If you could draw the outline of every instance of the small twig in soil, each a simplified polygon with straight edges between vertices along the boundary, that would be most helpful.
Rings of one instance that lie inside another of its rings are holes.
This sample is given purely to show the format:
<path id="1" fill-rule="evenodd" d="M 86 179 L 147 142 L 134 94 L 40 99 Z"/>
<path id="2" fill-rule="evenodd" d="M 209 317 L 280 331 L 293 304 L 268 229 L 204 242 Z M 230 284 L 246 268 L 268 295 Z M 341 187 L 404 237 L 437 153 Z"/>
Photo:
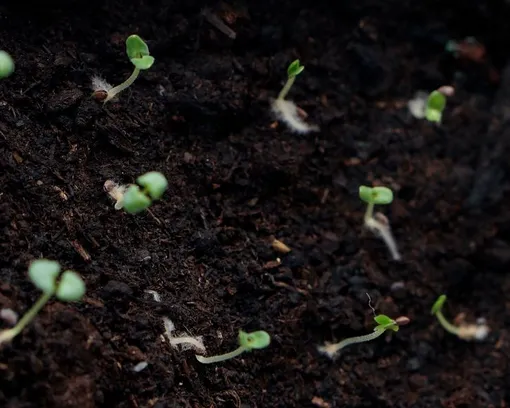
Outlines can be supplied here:
<path id="1" fill-rule="evenodd" d="M 381 213 L 374 214 L 373 212 L 375 204 L 383 205 L 390 204 L 393 200 L 393 193 L 389 188 L 383 187 L 375 187 L 359 186 L 359 196 L 361 200 L 367 203 L 367 207 L 364 219 L 364 225 L 379 236 L 384 241 L 392 256 L 393 260 L 400 260 L 401 258 L 396 242 L 391 232 L 391 231 L 388 219 Z"/>
<path id="2" fill-rule="evenodd" d="M 479 319 L 476 324 L 467 324 L 463 323 L 457 326 L 449 322 L 444 316 L 442 312 L 442 308 L 447 298 L 443 293 L 436 301 L 432 307 L 431 314 L 436 316 L 442 327 L 448 332 L 463 340 L 469 341 L 476 340 L 480 341 L 486 339 L 490 330 L 484 319 Z"/>
<path id="3" fill-rule="evenodd" d="M 212 13 L 209 8 L 204 8 L 201 13 L 205 18 L 208 22 L 231 39 L 236 39 L 236 32 L 226 25 L 216 14 Z"/>
<path id="4" fill-rule="evenodd" d="M 75 272 L 70 270 L 66 270 L 60 276 L 61 266 L 58 262 L 44 259 L 40 259 L 32 262 L 29 267 L 28 273 L 30 279 L 35 286 L 44 293 L 32 307 L 17 323 L 13 328 L 0 331 L 0 344 L 11 341 L 15 337 L 35 318 L 38 313 L 49 300 L 52 296 L 56 296 L 59 300 L 68 302 L 81 300 L 85 293 L 85 285 L 81 277 Z"/>

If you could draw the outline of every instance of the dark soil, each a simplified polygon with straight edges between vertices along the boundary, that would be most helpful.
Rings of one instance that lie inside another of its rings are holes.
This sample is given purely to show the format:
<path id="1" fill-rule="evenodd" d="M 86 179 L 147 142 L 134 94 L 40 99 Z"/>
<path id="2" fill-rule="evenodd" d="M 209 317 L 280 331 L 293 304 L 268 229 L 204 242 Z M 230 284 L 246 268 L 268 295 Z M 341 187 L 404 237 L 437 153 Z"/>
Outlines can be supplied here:
<path id="1" fill-rule="evenodd" d="M 89 288 L 83 303 L 51 302 L 24 332 L 0 351 L 0 406 L 8 408 L 170 407 L 195 408 L 230 407 L 434 407 L 508 407 L 510 403 L 510 297 L 509 121 L 510 75 L 504 70 L 510 47 L 510 4 L 494 1 L 329 1 L 263 0 L 242 4 L 229 2 L 207 5 L 238 34 L 234 41 L 200 17 L 206 1 L 52 0 L 31 8 L 27 2 L 4 1 L 0 9 L 0 46 L 16 58 L 16 74 L 0 83 L 0 224 L 0 305 L 24 313 L 39 295 L 25 275 L 30 261 L 39 257 L 54 259 L 81 273 Z M 270 347 L 215 366 L 198 364 L 192 351 L 173 350 L 162 335 L 165 315 L 175 323 L 177 331 L 203 336 L 210 355 L 233 350 L 238 330 L 266 330 L 273 336 Z M 162 171 L 169 179 L 170 189 L 150 213 L 134 216 L 116 210 L 102 187 L 107 178 L 127 184 L 148 170 Z M 392 263 L 382 242 L 361 228 L 364 207 L 356 195 L 359 184 L 383 184 L 395 189 L 396 201 L 385 209 L 405 259 Z M 134 32 L 146 39 L 157 63 L 116 101 L 103 106 L 90 98 L 90 76 L 97 74 L 116 84 L 128 77 L 131 68 L 124 52 L 124 39 Z M 314 135 L 297 135 L 274 123 L 267 104 L 282 86 L 287 63 L 299 57 L 306 68 L 289 94 L 322 130 Z M 413 322 L 394 335 L 348 349 L 334 362 L 316 352 L 317 344 L 370 332 L 374 326 L 366 293 L 379 313 L 408 316 Z M 483 315 L 491 327 L 491 336 L 483 343 L 463 342 L 441 329 L 428 311 L 441 292 L 449 296 L 445 313 L 452 318 L 463 312 L 469 322 Z M 457 86 L 440 127 L 410 117 L 405 106 L 416 90 L 431 90 L 448 83 Z M 447 40 L 474 36 L 488 48 L 485 63 L 456 59 L 443 50 Z M 288 255 L 275 252 L 270 245 L 274 236 L 293 249 Z M 146 290 L 158 291 L 163 301 L 156 303 Z M 150 365 L 137 373 L 132 368 L 143 360 Z"/>

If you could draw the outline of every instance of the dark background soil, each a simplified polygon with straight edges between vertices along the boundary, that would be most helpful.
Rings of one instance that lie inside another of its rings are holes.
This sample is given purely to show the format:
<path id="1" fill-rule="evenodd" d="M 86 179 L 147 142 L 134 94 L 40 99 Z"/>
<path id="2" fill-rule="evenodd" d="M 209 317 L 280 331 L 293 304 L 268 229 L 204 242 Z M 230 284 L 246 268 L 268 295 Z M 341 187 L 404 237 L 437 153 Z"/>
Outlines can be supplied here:
<path id="1" fill-rule="evenodd" d="M 510 403 L 510 297 L 510 218 L 508 186 L 510 76 L 504 72 L 510 46 L 510 6 L 501 1 L 320 1 L 272 0 L 207 4 L 238 33 L 232 41 L 199 16 L 205 1 L 50 1 L 31 7 L 24 1 L 6 1 L 0 8 L 0 46 L 16 58 L 16 74 L 0 83 L 0 305 L 22 313 L 40 296 L 26 278 L 27 265 L 33 259 L 44 255 L 80 272 L 88 284 L 87 298 L 80 304 L 50 303 L 28 329 L 0 351 L 0 406 L 8 408 L 171 407 L 305 407 L 507 407 Z M 189 351 L 175 351 L 162 338 L 162 316 L 170 317 L 179 331 L 203 336 L 210 354 L 233 350 L 238 329 L 269 331 L 274 339 L 270 347 L 221 364 L 203 367 Z M 131 216 L 115 210 L 102 186 L 107 178 L 126 183 L 148 170 L 162 171 L 169 179 L 171 188 L 150 214 Z M 382 243 L 360 228 L 364 209 L 356 194 L 359 184 L 381 183 L 395 189 L 396 201 L 384 211 L 390 219 L 405 260 L 392 263 Z M 267 103 L 281 88 L 287 64 L 297 57 L 307 66 L 289 95 L 321 126 L 321 133 L 301 137 L 273 124 Z M 104 107 L 90 98 L 90 77 L 98 73 L 116 85 L 129 75 L 131 67 L 124 53 L 124 39 L 134 32 L 146 39 L 157 63 L 116 101 Z M 331 361 L 316 352 L 316 344 L 370 332 L 374 326 L 366 292 L 380 313 L 409 316 L 413 322 L 394 336 L 347 349 L 337 361 Z M 464 312 L 468 321 L 484 316 L 492 328 L 490 339 L 478 344 L 463 342 L 444 332 L 429 314 L 430 305 L 441 292 L 449 296 L 445 313 L 452 318 Z M 431 90 L 446 84 L 457 85 L 457 95 L 449 101 L 441 128 L 410 118 L 404 105 L 417 89 Z M 446 40 L 475 36 L 487 47 L 490 65 L 458 60 L 443 52 Z M 270 246 L 273 235 L 293 248 L 288 255 L 277 254 Z M 163 300 L 157 304 L 145 290 L 158 290 Z M 150 366 L 137 374 L 132 367 L 145 359 Z M 90 262 L 76 251 L 80 245 L 90 254 Z"/>

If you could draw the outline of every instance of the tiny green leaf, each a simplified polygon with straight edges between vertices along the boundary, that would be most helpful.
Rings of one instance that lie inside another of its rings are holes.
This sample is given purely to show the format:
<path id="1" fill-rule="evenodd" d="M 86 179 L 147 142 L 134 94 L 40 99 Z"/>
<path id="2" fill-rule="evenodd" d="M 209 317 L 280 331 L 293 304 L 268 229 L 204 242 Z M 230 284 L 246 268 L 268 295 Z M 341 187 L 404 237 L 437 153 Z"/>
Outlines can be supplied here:
<path id="1" fill-rule="evenodd" d="M 63 271 L 57 290 L 55 294 L 58 299 L 64 301 L 79 301 L 84 295 L 86 290 L 84 282 L 78 273 L 70 270 Z"/>
<path id="2" fill-rule="evenodd" d="M 39 259 L 32 262 L 29 267 L 28 272 L 30 278 L 33 284 L 39 289 L 45 293 L 54 293 L 56 280 L 60 272 L 61 268 L 58 262 L 45 259 Z"/>
<path id="3" fill-rule="evenodd" d="M 378 205 L 390 204 L 393 200 L 393 192 L 389 188 L 385 187 L 373 187 L 373 188 L 365 186 L 359 186 L 359 196 L 361 200 L 367 203 L 380 204 Z"/>
<path id="4" fill-rule="evenodd" d="M 386 315 L 383 315 L 381 314 L 376 316 L 375 315 L 374 319 L 378 325 L 384 326 L 388 326 L 392 324 L 395 324 L 395 321 Z"/>
<path id="5" fill-rule="evenodd" d="M 164 175 L 158 172 L 152 171 L 142 175 L 137 178 L 137 183 L 142 186 L 149 195 L 153 200 L 160 199 L 164 193 L 168 186 L 168 182 Z"/>
<path id="6" fill-rule="evenodd" d="M 298 59 L 294 61 L 289 65 L 287 71 L 289 79 L 298 75 L 304 70 L 304 66 L 300 65 L 300 63 L 299 59 Z"/>
<path id="7" fill-rule="evenodd" d="M 446 295 L 442 294 L 444 295 L 440 295 L 433 305 L 431 309 L 431 314 L 434 315 L 438 313 L 442 308 L 447 299 Z"/>
<path id="8" fill-rule="evenodd" d="M 0 50 L 0 79 L 5 78 L 11 75 L 14 71 L 15 67 L 14 62 L 11 56 L 6 52 L 2 50 Z"/>
<path id="9" fill-rule="evenodd" d="M 267 347 L 270 343 L 270 336 L 267 332 L 263 331 L 257 331 L 249 333 L 240 330 L 239 334 L 238 339 L 240 346 L 241 346 L 248 350 L 257 349 L 261 349 Z"/>
<path id="10" fill-rule="evenodd" d="M 150 207 L 151 203 L 151 199 L 141 191 L 139 186 L 135 185 L 131 185 L 127 190 L 124 195 L 122 203 L 123 203 L 123 209 L 127 212 L 131 214 L 135 214 L 140 212 Z"/>
<path id="11" fill-rule="evenodd" d="M 446 105 L 446 96 L 437 90 L 430 93 L 427 100 L 425 111 L 425 115 L 426 119 L 430 121 L 439 123 L 441 121 L 442 115 Z"/>
<path id="12" fill-rule="evenodd" d="M 139 69 L 144 70 L 149 69 L 153 64 L 155 60 L 150 54 L 149 49 L 146 43 L 137 35 L 130 35 L 126 40 L 126 52 L 129 58 L 135 67 Z"/>
<path id="13" fill-rule="evenodd" d="M 378 326 L 373 330 L 392 330 L 396 332 L 400 329 L 396 321 L 385 315 L 381 315 L 374 316 L 374 320 L 378 323 Z"/>

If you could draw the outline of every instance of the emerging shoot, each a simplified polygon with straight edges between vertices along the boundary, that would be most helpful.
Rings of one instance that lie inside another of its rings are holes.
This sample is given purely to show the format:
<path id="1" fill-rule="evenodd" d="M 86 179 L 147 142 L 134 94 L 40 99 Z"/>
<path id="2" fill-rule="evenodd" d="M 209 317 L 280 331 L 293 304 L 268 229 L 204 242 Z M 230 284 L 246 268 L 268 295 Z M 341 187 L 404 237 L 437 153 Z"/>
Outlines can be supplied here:
<path id="1" fill-rule="evenodd" d="M 137 184 L 120 185 L 112 180 L 107 180 L 103 187 L 110 197 L 115 200 L 115 210 L 123 209 L 130 214 L 136 214 L 148 208 L 152 205 L 153 201 L 161 198 L 168 186 L 167 180 L 161 173 L 152 171 L 145 174 L 137 178 Z"/>
<path id="2" fill-rule="evenodd" d="M 158 172 L 153 171 L 144 174 L 136 179 L 137 184 L 133 184 L 128 187 L 123 196 L 122 205 L 125 211 L 131 214 L 136 214 L 150 207 L 153 201 L 161 198 L 168 186 L 168 182 L 164 175 Z"/>
<path id="3" fill-rule="evenodd" d="M 394 320 L 385 315 L 380 314 L 375 316 L 374 319 L 377 324 L 372 333 L 366 335 L 348 338 L 345 339 L 337 343 L 327 343 L 323 346 L 318 347 L 319 352 L 326 354 L 329 358 L 334 358 L 340 350 L 350 345 L 374 340 L 382 335 L 385 331 L 390 330 L 396 332 L 400 329 L 398 328 L 409 323 L 409 318 L 402 316 Z"/>
<path id="4" fill-rule="evenodd" d="M 311 131 L 317 131 L 320 129 L 316 126 L 307 124 L 301 117 L 307 115 L 292 102 L 285 99 L 285 98 L 293 85 L 296 77 L 298 75 L 304 70 L 304 66 L 300 64 L 299 60 L 294 60 L 289 66 L 287 70 L 287 81 L 277 97 L 272 103 L 272 109 L 277 118 L 284 122 L 293 130 L 299 133 L 307 133 Z"/>
<path id="5" fill-rule="evenodd" d="M 11 56 L 6 52 L 2 50 L 0 50 L 0 79 L 2 79 L 7 77 L 11 75 L 14 71 L 15 67 L 14 62 Z"/>
<path id="6" fill-rule="evenodd" d="M 390 204 L 393 200 L 393 193 L 388 187 L 375 187 L 359 186 L 359 196 L 361 200 L 367 203 L 367 207 L 364 218 L 364 225 L 382 239 L 385 243 L 392 256 L 393 260 L 400 260 L 401 258 L 396 242 L 391 232 L 391 231 L 388 219 L 381 213 L 374 214 L 374 208 L 375 204 L 384 205 Z"/>
<path id="7" fill-rule="evenodd" d="M 485 323 L 484 319 L 480 319 L 476 324 L 463 324 L 456 326 L 448 321 L 444 316 L 442 312 L 442 308 L 447 298 L 443 293 L 436 301 L 432 307 L 431 314 L 436 316 L 442 327 L 448 332 L 464 340 L 469 341 L 476 340 L 480 341 L 485 339 L 488 335 L 489 331 L 489 327 Z"/>
<path id="8" fill-rule="evenodd" d="M 133 84 L 137 78 L 141 70 L 147 70 L 152 66 L 155 60 L 150 54 L 147 44 L 137 35 L 130 35 L 126 41 L 126 53 L 134 67 L 133 72 L 127 80 L 121 84 L 113 88 L 107 83 L 100 78 L 94 77 L 92 80 L 94 91 L 93 96 L 98 100 L 105 102 L 105 103 L 111 100 L 124 90 Z"/>
<path id="9" fill-rule="evenodd" d="M 446 98 L 454 95 L 454 88 L 450 86 L 443 86 L 428 94 L 422 91 L 418 91 L 415 95 L 415 97 L 408 102 L 408 109 L 413 116 L 419 119 L 425 119 L 431 122 L 437 123 L 441 123 L 443 112 L 446 106 Z"/>
<path id="10" fill-rule="evenodd" d="M 53 296 L 62 301 L 69 302 L 81 300 L 85 293 L 85 285 L 81 277 L 76 272 L 69 270 L 64 271 L 59 277 L 61 269 L 59 262 L 44 259 L 40 259 L 32 262 L 29 267 L 28 273 L 30 279 L 35 286 L 43 292 L 41 296 L 28 312 L 20 319 L 14 327 L 0 332 L 0 344 L 11 341 L 15 337 L 31 322 L 46 303 Z"/>
<path id="11" fill-rule="evenodd" d="M 200 363 L 207 364 L 220 362 L 228 360 L 238 356 L 245 352 L 251 351 L 255 349 L 262 349 L 268 347 L 270 343 L 270 335 L 264 331 L 257 331 L 249 333 L 240 330 L 238 337 L 239 347 L 233 351 L 225 354 L 215 356 L 205 357 L 198 355 L 195 356 Z"/>

